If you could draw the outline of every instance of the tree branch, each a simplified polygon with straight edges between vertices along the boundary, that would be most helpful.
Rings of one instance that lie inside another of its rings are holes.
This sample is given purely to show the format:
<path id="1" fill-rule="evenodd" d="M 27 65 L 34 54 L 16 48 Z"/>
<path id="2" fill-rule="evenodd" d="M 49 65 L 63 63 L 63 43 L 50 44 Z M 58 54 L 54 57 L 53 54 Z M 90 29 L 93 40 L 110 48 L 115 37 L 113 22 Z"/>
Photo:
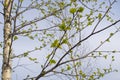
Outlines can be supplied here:
<path id="1" fill-rule="evenodd" d="M 36 22 L 38 22 L 47 18 L 55 14 L 69 6 L 69 4 L 65 6 L 61 9 L 61 8 L 49 14 L 48 14 L 45 16 L 41 18 L 35 18 L 35 19 L 30 21 L 23 24 L 21 24 L 17 26 L 18 28 L 15 30 L 17 31 L 23 28 Z M 19 27 L 20 25 L 22 27 Z"/>
<path id="2" fill-rule="evenodd" d="M 107 9 L 105 13 L 102 17 L 97 23 L 94 28 L 92 32 L 93 33 L 96 29 L 100 23 L 104 18 L 111 8 L 111 7 L 115 2 L 114 0 L 110 5 L 108 9 Z"/>
<path id="3" fill-rule="evenodd" d="M 24 32 L 20 32 L 12 33 L 12 35 L 16 35 L 29 33 L 35 32 L 46 31 L 44 30 L 49 30 L 58 26 L 59 25 L 57 25 L 44 29 L 37 29 Z"/>
<path id="4" fill-rule="evenodd" d="M 54 67 L 53 67 L 44 73 L 46 74 L 52 71 L 59 66 L 66 63 L 73 61 L 73 60 L 70 60 L 62 63 L 60 63 L 65 56 L 71 52 L 69 51 L 71 51 L 78 45 L 82 42 L 86 40 L 92 36 L 107 29 L 116 24 L 119 22 L 120 22 L 120 20 L 117 21 L 110 25 L 105 28 L 102 29 L 96 32 L 92 33 L 85 38 L 80 41 L 77 43 L 64 54 L 59 60 Z M 90 54 L 91 54 L 91 52 L 79 58 L 75 59 L 74 60 L 77 60 L 82 59 L 86 57 Z M 37 80 L 39 76 L 39 78 L 44 75 L 39 74 L 37 78 L 35 79 Z M 102 44 L 95 49 L 96 50 L 105 42 L 107 41 L 105 40 Z M 111 38 L 111 36 L 108 37 Z M 117 32 L 120 30 L 116 31 Z"/>

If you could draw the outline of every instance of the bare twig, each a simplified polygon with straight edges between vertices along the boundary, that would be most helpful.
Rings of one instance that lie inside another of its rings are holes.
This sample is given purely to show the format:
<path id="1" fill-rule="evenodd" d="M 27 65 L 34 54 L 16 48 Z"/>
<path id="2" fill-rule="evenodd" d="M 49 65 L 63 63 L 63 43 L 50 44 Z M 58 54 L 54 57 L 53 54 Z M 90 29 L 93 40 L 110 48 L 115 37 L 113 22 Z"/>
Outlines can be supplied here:
<path id="1" fill-rule="evenodd" d="M 33 6 L 34 0 L 30 5 L 20 12 L 19 13 L 17 12 L 17 14 L 13 17 L 12 18 L 13 20 L 21 14 L 25 12 L 30 9 L 31 9 L 32 4 Z M 18 6 L 16 11 L 19 11 L 17 10 L 21 7 L 22 3 L 21 5 L 20 3 L 20 1 L 18 1 L 18 5 L 19 3 L 20 5 Z"/>
<path id="2" fill-rule="evenodd" d="M 12 59 L 15 58 L 17 58 L 24 57 L 25 53 L 29 54 L 28 55 L 33 52 L 39 50 L 41 50 L 41 48 L 36 48 L 38 49 L 34 49 L 26 52 L 18 55 L 13 56 Z"/>

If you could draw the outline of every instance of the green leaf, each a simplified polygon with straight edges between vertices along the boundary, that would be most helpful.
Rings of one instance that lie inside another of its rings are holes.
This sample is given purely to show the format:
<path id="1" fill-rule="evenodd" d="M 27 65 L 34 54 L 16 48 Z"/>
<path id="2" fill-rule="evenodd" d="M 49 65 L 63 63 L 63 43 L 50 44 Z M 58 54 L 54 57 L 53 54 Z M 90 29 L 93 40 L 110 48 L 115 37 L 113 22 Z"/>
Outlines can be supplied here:
<path id="1" fill-rule="evenodd" d="M 24 57 L 28 56 L 28 52 L 25 52 L 24 55 Z"/>
<path id="2" fill-rule="evenodd" d="M 110 36 L 113 36 L 114 34 L 115 33 L 110 33 Z"/>
<path id="3" fill-rule="evenodd" d="M 92 22 L 90 20 L 87 24 L 87 26 L 93 25 L 92 24 Z"/>
<path id="4" fill-rule="evenodd" d="M 86 74 L 84 72 L 82 75 L 83 78 L 86 78 Z"/>
<path id="5" fill-rule="evenodd" d="M 94 79 L 94 75 L 91 75 L 90 78 L 90 80 L 93 80 Z"/>
<path id="6" fill-rule="evenodd" d="M 48 36 L 52 37 L 54 35 L 52 34 L 45 34 Z"/>
<path id="7" fill-rule="evenodd" d="M 71 30 L 71 28 L 70 27 L 66 27 L 66 30 Z"/>
<path id="8" fill-rule="evenodd" d="M 114 53 L 117 51 L 115 50 L 113 51 L 111 52 Z"/>
<path id="9" fill-rule="evenodd" d="M 113 55 L 112 57 L 112 61 L 115 61 L 115 59 Z"/>
<path id="10" fill-rule="evenodd" d="M 64 72 L 66 70 L 62 69 L 61 68 L 61 72 Z"/>
<path id="11" fill-rule="evenodd" d="M 111 57 L 114 58 L 114 56 Z"/>
<path id="12" fill-rule="evenodd" d="M 99 51 L 99 55 L 102 55 L 101 51 L 100 53 Z"/>
<path id="13" fill-rule="evenodd" d="M 67 70 L 70 70 L 71 68 L 68 64 L 67 66 Z"/>
<path id="14" fill-rule="evenodd" d="M 39 34 L 35 34 L 34 37 L 37 37 L 38 35 Z"/>
<path id="15" fill-rule="evenodd" d="M 82 75 L 83 73 L 82 69 L 81 71 L 80 69 L 79 74 Z"/>
<path id="16" fill-rule="evenodd" d="M 69 12 L 73 14 L 76 12 L 76 8 L 71 8 Z"/>
<path id="17" fill-rule="evenodd" d="M 63 39 L 62 43 L 65 44 L 69 43 L 68 42 L 68 39 L 66 38 L 64 39 Z"/>
<path id="18" fill-rule="evenodd" d="M 23 1 L 24 0 L 20 0 L 21 4 Z"/>
<path id="19" fill-rule="evenodd" d="M 96 72 L 93 72 L 94 75 L 96 75 Z"/>
<path id="20" fill-rule="evenodd" d="M 105 73 L 106 71 L 107 73 L 107 69 L 103 69 Z"/>
<path id="21" fill-rule="evenodd" d="M 98 19 L 101 19 L 102 18 L 102 14 L 100 12 L 98 15 Z"/>
<path id="22" fill-rule="evenodd" d="M 65 22 L 61 22 L 63 23 L 59 25 L 60 30 L 62 30 L 62 31 L 66 30 L 66 27 Z"/>
<path id="23" fill-rule="evenodd" d="M 78 12 L 82 13 L 84 10 L 84 8 L 83 7 L 79 7 Z"/>
<path id="24" fill-rule="evenodd" d="M 78 0 L 71 0 L 71 2 L 76 2 Z"/>
<path id="25" fill-rule="evenodd" d="M 38 59 L 36 58 L 29 57 L 29 60 L 34 61 Z"/>
<path id="26" fill-rule="evenodd" d="M 100 73 L 100 76 L 103 77 L 104 75 L 104 73 Z"/>
<path id="27" fill-rule="evenodd" d="M 15 35 L 13 39 L 14 41 L 18 39 L 17 35 L 16 37 Z"/>
<path id="28" fill-rule="evenodd" d="M 53 58 L 51 61 L 50 59 L 50 64 L 55 64 L 56 62 Z"/>
<path id="29" fill-rule="evenodd" d="M 56 39 L 52 44 L 51 47 L 58 47 L 59 43 L 59 40 Z"/>
<path id="30" fill-rule="evenodd" d="M 29 36 L 30 39 L 34 40 L 34 37 L 33 36 Z"/>
<path id="31" fill-rule="evenodd" d="M 48 59 L 49 59 L 51 55 L 49 54 L 45 57 Z"/>
<path id="32" fill-rule="evenodd" d="M 108 39 L 105 41 L 110 42 L 110 40 Z"/>
<path id="33" fill-rule="evenodd" d="M 60 2 L 59 5 L 62 9 L 65 5 L 65 3 L 64 2 Z"/>
<path id="34" fill-rule="evenodd" d="M 107 59 L 107 55 L 104 55 L 104 58 Z"/>

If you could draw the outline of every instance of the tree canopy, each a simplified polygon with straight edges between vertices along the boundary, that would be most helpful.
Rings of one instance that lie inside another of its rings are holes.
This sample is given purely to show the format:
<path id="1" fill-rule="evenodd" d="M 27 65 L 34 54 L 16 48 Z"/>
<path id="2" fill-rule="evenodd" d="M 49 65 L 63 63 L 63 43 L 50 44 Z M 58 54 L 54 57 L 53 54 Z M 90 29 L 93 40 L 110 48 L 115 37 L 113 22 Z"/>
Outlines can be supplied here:
<path id="1" fill-rule="evenodd" d="M 112 49 L 110 50 L 105 49 L 101 49 L 106 43 L 110 43 L 112 38 L 118 33 L 120 28 L 116 25 L 120 23 L 120 19 L 116 17 L 113 6 L 118 2 L 115 0 L 106 0 L 102 1 L 98 0 L 0 0 L 0 14 L 1 18 L 0 23 L 1 26 L 0 30 L 1 32 L 0 53 L 2 57 L 2 66 L 1 79 L 3 80 L 22 79 L 28 80 L 49 79 L 59 78 L 59 80 L 96 80 L 101 78 L 105 75 L 112 72 L 117 71 L 117 70 L 112 68 L 112 64 L 115 60 L 114 53 L 119 53 L 119 50 Z M 107 67 L 102 66 L 98 66 L 99 62 L 98 60 L 103 60 L 111 62 L 106 64 Z M 92 41 L 92 46 L 95 45 L 95 48 L 90 48 L 89 41 Z M 17 77 L 22 76 L 23 77 Z"/>

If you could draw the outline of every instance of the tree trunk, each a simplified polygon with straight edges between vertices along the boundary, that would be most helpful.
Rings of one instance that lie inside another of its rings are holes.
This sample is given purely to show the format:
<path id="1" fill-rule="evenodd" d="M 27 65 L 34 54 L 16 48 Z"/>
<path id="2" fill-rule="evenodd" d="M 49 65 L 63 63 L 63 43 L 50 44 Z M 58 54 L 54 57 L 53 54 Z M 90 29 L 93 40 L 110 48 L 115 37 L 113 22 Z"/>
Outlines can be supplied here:
<path id="1" fill-rule="evenodd" d="M 11 74 L 12 70 L 11 65 L 12 67 L 11 62 L 11 54 L 12 48 L 11 50 L 12 42 L 11 29 L 12 29 L 11 26 L 11 14 L 12 4 L 13 0 L 4 0 L 4 42 L 3 53 L 3 57 L 2 72 L 2 80 L 11 80 Z"/>

